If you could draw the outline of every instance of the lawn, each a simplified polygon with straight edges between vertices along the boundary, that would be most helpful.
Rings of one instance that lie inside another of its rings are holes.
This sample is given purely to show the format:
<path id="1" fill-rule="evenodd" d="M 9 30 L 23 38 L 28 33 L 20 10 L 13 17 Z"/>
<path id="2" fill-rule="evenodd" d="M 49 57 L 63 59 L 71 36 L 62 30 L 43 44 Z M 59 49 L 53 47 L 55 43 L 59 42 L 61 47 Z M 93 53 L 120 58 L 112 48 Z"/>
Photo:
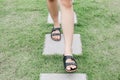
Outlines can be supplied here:
<path id="1" fill-rule="evenodd" d="M 62 60 L 62 56 L 58 55 L 48 56 L 44 56 L 42 55 L 44 43 L 45 35 L 51 32 L 52 25 L 47 24 L 47 19 L 48 11 L 46 5 L 46 0 L 0 0 L 0 80 L 39 80 L 39 74 L 42 73 L 64 73 L 63 65 Z M 75 0 L 74 7 L 74 11 L 76 12 L 78 20 L 78 24 L 75 25 L 75 29 L 74 33 L 81 34 L 83 52 L 83 56 L 79 56 L 75 55 L 78 65 L 78 69 L 77 73 L 86 73 L 88 77 L 88 80 L 120 80 L 120 4 L 120 0 Z"/>

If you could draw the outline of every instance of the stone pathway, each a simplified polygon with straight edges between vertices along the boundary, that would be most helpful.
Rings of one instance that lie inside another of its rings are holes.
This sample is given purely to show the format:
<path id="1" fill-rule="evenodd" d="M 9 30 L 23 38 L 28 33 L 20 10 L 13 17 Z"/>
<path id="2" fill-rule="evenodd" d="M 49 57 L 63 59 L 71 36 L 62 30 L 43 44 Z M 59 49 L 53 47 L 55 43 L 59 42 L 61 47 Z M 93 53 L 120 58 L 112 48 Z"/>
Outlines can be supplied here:
<path id="1" fill-rule="evenodd" d="M 40 80 L 87 80 L 87 75 L 85 74 L 81 74 L 75 73 L 71 74 L 73 73 L 69 74 L 62 73 L 64 74 L 60 73 L 43 73 L 41 74 L 40 75 Z"/>
<path id="2" fill-rule="evenodd" d="M 64 37 L 62 33 L 61 37 L 61 41 L 53 41 L 50 36 L 50 34 L 46 34 L 45 39 L 44 46 L 43 55 L 47 55 L 58 54 L 63 55 L 64 51 L 64 45 L 65 47 L 64 42 Z M 80 37 L 80 34 L 74 34 L 73 39 L 73 44 L 72 48 L 73 50 L 73 54 L 80 55 L 82 54 L 82 45 Z"/>

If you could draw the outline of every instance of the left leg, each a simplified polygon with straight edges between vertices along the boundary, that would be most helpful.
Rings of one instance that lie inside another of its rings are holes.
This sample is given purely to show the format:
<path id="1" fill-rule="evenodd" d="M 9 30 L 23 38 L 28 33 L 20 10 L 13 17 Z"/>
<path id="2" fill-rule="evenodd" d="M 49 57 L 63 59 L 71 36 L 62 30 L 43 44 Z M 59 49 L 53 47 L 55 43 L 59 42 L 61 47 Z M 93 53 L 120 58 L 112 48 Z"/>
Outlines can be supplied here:
<path id="1" fill-rule="evenodd" d="M 47 0 L 47 4 L 48 8 L 49 11 L 51 16 L 54 23 L 54 28 L 60 28 L 60 25 L 58 19 L 58 0 Z M 56 35 L 51 37 L 55 40 L 59 40 L 60 38 L 60 36 L 58 35 Z M 57 30 L 55 31 L 53 31 L 52 34 L 55 33 L 61 33 Z"/>

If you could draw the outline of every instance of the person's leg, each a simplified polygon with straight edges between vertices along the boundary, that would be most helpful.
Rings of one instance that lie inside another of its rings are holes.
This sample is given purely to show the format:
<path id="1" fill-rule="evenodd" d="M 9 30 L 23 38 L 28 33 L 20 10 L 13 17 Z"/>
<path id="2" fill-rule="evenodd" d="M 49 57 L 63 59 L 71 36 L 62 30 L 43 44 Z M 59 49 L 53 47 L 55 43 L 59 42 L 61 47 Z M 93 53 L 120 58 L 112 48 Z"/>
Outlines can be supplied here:
<path id="1" fill-rule="evenodd" d="M 60 27 L 60 25 L 58 19 L 58 0 L 47 0 L 48 9 L 52 18 L 54 23 L 54 27 L 56 28 Z M 53 36 L 54 39 L 59 39 L 61 37 L 57 35 L 58 36 Z M 52 32 L 54 33 L 61 33 L 58 31 L 59 30 Z"/>
<path id="2" fill-rule="evenodd" d="M 62 14 L 62 27 L 64 36 L 65 44 L 65 48 L 64 55 L 72 55 L 72 46 L 73 40 L 74 26 L 74 13 L 73 9 L 72 0 L 59 0 L 61 10 Z M 71 68 L 72 66 L 72 68 L 76 68 L 76 66 L 72 65 L 70 66 L 69 65 L 67 69 L 70 70 Z M 70 61 L 72 60 L 68 60 L 68 62 Z"/>
<path id="3" fill-rule="evenodd" d="M 61 0 L 59 1 L 62 14 L 62 27 L 65 41 L 65 50 L 64 54 L 65 54 L 68 55 L 66 54 L 72 55 L 72 44 L 73 40 L 74 26 L 74 15 L 72 3 L 72 0 Z"/>

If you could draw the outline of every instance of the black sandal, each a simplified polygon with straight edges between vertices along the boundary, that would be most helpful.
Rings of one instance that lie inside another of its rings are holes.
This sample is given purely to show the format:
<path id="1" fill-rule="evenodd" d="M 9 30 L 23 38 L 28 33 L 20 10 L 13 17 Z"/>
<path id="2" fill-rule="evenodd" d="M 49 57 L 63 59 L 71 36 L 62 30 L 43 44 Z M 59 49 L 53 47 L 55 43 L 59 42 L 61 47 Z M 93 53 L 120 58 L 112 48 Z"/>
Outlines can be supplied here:
<path id="1" fill-rule="evenodd" d="M 60 41 L 61 39 L 61 33 L 60 29 L 62 28 L 55 28 L 53 27 L 51 32 L 51 39 L 55 41 Z M 52 36 L 55 36 L 58 35 L 60 36 L 60 39 L 54 39 Z M 59 30 L 60 33 L 53 33 L 53 31 L 57 31 L 55 30 Z"/>
<path id="2" fill-rule="evenodd" d="M 77 64 L 76 60 L 72 57 L 74 56 L 64 56 L 63 59 L 64 67 L 67 73 L 68 72 L 75 72 L 77 68 Z M 76 67 L 76 68 L 72 69 L 71 67 L 71 70 L 67 70 L 66 68 L 68 68 L 66 67 L 70 65 L 75 65 Z M 72 62 L 67 62 L 66 64 L 66 60 L 69 59 L 70 59 L 74 61 L 74 63 Z"/>

